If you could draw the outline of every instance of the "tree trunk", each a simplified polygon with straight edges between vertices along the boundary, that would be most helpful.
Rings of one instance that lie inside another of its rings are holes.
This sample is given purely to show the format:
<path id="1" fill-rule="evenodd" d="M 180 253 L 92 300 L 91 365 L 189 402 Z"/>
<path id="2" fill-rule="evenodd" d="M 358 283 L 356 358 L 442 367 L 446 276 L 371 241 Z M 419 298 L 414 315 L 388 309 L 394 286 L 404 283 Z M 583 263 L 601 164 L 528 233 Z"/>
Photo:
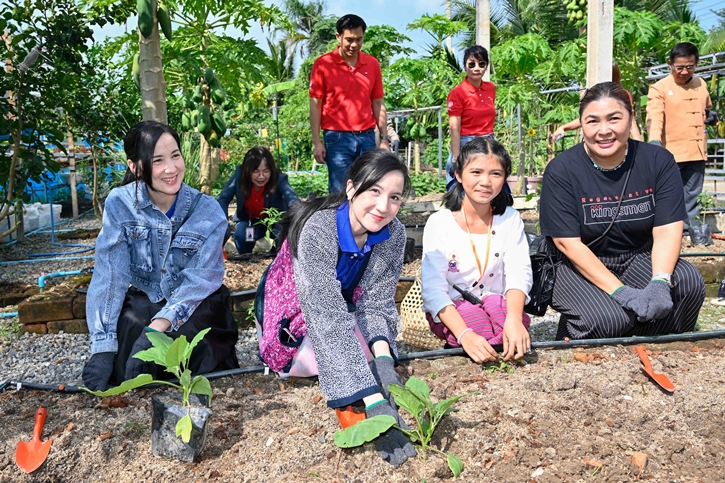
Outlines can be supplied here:
<path id="1" fill-rule="evenodd" d="M 211 189 L 213 181 L 212 179 L 214 170 L 211 152 L 211 147 L 205 137 L 202 134 L 200 141 L 200 153 L 199 157 L 200 169 L 200 191 L 206 194 L 211 194 Z"/>
<path id="2" fill-rule="evenodd" d="M 140 86 L 142 101 L 143 120 L 155 120 L 167 124 L 166 93 L 166 84 L 163 72 L 158 21 L 156 16 L 157 6 L 157 1 L 153 0 L 154 26 L 150 37 L 146 38 L 139 32 L 139 44 Z"/>
<path id="3" fill-rule="evenodd" d="M 415 173 L 420 173 L 421 169 L 420 162 L 420 144 L 419 140 L 416 139 L 414 142 L 414 159 Z"/>

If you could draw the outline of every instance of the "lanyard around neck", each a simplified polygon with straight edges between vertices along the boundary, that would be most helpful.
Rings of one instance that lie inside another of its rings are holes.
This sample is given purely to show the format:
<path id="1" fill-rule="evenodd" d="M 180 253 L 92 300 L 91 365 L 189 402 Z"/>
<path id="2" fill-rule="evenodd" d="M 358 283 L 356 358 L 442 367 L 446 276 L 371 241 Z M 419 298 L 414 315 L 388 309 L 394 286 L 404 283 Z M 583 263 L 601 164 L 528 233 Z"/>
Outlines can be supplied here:
<path id="1" fill-rule="evenodd" d="M 491 238 L 492 224 L 493 220 L 492 207 L 489 208 L 490 219 L 487 228 L 487 244 L 484 264 L 482 270 L 479 256 L 478 258 L 476 247 L 471 234 L 464 207 L 460 210 L 462 211 L 472 249 L 480 275 L 478 279 L 471 287 L 475 287 L 483 278 L 488 263 L 490 251 Z"/>

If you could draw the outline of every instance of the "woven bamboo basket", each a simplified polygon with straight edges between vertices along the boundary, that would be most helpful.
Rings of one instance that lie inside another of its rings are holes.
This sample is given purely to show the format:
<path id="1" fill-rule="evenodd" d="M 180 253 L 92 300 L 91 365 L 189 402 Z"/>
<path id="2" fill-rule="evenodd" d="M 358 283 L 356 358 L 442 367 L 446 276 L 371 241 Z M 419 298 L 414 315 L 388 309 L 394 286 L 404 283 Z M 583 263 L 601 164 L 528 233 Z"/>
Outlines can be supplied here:
<path id="1" fill-rule="evenodd" d="M 422 308 L 423 307 L 420 276 L 417 276 L 415 281 L 401 302 L 400 311 L 400 318 L 402 330 L 402 336 L 404 341 L 407 345 L 429 350 L 434 350 L 442 348 L 445 342 L 434 335 L 431 331 L 427 320 Z"/>

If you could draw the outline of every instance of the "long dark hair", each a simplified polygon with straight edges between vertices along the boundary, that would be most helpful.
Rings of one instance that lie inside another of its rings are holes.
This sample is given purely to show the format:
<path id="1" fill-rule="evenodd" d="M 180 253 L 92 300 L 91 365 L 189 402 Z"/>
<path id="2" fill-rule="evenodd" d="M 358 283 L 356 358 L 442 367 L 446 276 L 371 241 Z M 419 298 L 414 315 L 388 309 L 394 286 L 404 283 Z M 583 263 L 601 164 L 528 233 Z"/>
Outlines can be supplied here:
<path id="1" fill-rule="evenodd" d="M 153 161 L 156 144 L 163 134 L 170 134 L 176 142 L 178 147 L 180 147 L 180 138 L 176 130 L 169 126 L 160 122 L 151 120 L 147 120 L 139 123 L 130 128 L 124 139 L 124 148 L 127 159 L 133 162 L 135 169 L 128 167 L 121 184 L 122 186 L 140 180 L 144 182 L 149 190 L 156 191 L 152 185 Z"/>
<path id="2" fill-rule="evenodd" d="M 396 171 L 400 172 L 404 178 L 404 193 L 408 192 L 410 185 L 410 179 L 406 166 L 400 162 L 397 156 L 388 150 L 382 149 L 374 149 L 364 153 L 353 162 L 349 169 L 347 179 L 351 181 L 355 189 L 353 200 L 362 193 L 369 190 L 387 174 Z M 346 190 L 314 199 L 297 203 L 286 212 L 279 223 L 281 227 L 280 240 L 288 239 L 292 255 L 296 257 L 299 239 L 302 229 L 311 216 L 316 212 L 327 209 L 335 209 L 342 205 L 347 199 Z"/>
<path id="3" fill-rule="evenodd" d="M 252 174 L 260 165 L 264 160 L 270 172 L 270 178 L 264 188 L 264 195 L 274 193 L 277 187 L 279 172 L 271 152 L 266 147 L 257 146 L 248 150 L 244 158 L 241 168 L 240 178 L 239 182 L 241 195 L 246 198 L 250 195 L 252 187 Z"/>
<path id="4" fill-rule="evenodd" d="M 491 137 L 480 137 L 474 139 L 463 146 L 454 164 L 454 170 L 460 177 L 463 170 L 473 156 L 479 154 L 496 156 L 504 170 L 504 184 L 511 173 L 512 163 L 509 155 L 504 146 Z M 465 192 L 461 183 L 456 182 L 450 190 L 444 195 L 443 199 L 445 208 L 454 211 L 460 211 Z M 501 191 L 491 202 L 491 205 L 494 215 L 500 215 L 504 213 L 507 206 L 513 206 L 513 199 L 511 195 L 505 192 L 504 186 Z"/>

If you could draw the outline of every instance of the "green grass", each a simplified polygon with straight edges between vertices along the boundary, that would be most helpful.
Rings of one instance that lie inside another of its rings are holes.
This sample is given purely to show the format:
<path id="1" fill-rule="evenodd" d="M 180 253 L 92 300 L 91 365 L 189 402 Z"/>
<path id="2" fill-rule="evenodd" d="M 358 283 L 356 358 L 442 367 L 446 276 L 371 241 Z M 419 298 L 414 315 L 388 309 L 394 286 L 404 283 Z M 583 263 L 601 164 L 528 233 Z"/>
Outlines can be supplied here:
<path id="1" fill-rule="evenodd" d="M 20 334 L 21 325 L 19 321 L 18 316 L 13 317 L 0 319 L 0 340 L 14 340 L 18 338 Z"/>

